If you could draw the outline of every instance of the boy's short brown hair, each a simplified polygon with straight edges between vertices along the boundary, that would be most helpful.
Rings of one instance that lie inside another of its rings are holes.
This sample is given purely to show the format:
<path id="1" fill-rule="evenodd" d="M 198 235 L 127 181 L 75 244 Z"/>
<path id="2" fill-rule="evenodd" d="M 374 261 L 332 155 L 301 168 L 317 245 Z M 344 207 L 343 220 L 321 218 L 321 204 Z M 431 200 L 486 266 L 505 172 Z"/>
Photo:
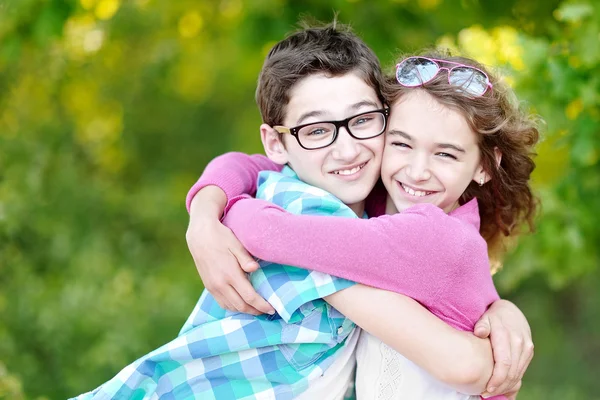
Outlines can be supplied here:
<path id="1" fill-rule="evenodd" d="M 380 90 L 383 78 L 379 61 L 375 54 L 359 37 L 352 33 L 349 27 L 334 22 L 325 26 L 319 27 L 308 27 L 293 33 L 278 43 L 271 49 L 266 58 L 259 76 L 256 94 L 256 101 L 260 110 L 263 122 L 271 126 L 283 124 L 286 113 L 286 108 L 290 100 L 290 92 L 296 83 L 307 76 L 322 73 L 332 76 L 339 76 L 352 72 L 357 73 L 370 86 L 375 90 L 379 98 L 383 101 Z"/>

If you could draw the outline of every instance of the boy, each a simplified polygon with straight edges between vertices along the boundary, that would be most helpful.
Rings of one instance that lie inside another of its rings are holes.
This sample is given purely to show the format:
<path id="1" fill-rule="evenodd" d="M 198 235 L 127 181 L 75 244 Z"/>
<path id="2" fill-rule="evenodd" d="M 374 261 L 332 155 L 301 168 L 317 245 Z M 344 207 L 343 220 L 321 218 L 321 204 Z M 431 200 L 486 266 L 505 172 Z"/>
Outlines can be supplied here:
<path id="1" fill-rule="evenodd" d="M 258 316 L 229 312 L 220 307 L 210 293 L 205 291 L 177 339 L 141 358 L 95 391 L 80 398 L 150 398 L 154 396 L 179 399 L 280 398 L 342 398 L 352 380 L 353 352 L 357 334 L 354 324 L 321 299 L 351 286 L 352 282 L 290 267 L 264 263 L 251 277 L 256 288 L 276 309 L 277 315 Z M 291 36 L 276 45 L 268 56 L 260 78 L 257 96 L 265 124 L 261 125 L 261 139 L 271 160 L 292 166 L 279 174 L 265 174 L 256 194 L 291 211 L 355 217 L 364 213 L 364 201 L 379 178 L 379 168 L 387 113 L 378 90 L 381 74 L 376 56 L 356 36 L 330 28 L 309 29 Z M 472 345 L 471 339 L 455 333 L 456 343 Z M 303 125 L 322 120 L 335 121 L 334 125 L 307 126 Z M 312 184 L 338 196 L 348 207 L 327 193 L 301 181 Z M 294 125 L 300 125 L 289 131 L 295 138 L 279 133 Z M 414 310 L 417 305 L 407 301 L 405 310 Z M 366 130 L 361 126 L 367 119 L 372 124 Z M 328 127 L 336 132 L 326 133 Z"/>

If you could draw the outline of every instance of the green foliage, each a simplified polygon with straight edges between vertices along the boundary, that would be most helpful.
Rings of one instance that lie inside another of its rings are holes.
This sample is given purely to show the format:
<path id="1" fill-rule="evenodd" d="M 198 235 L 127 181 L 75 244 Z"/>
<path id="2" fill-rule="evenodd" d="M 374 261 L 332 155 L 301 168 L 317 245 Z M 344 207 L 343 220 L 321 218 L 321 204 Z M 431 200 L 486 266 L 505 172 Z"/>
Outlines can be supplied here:
<path id="1" fill-rule="evenodd" d="M 64 398 L 96 387 L 134 359 L 175 336 L 202 290 L 184 240 L 187 216 L 183 204 L 185 193 L 211 158 L 228 150 L 261 151 L 257 127 L 261 121 L 253 101 L 256 78 L 268 48 L 296 26 L 300 14 L 328 22 L 336 10 L 377 52 L 385 66 L 392 66 L 398 51 L 410 51 L 435 44 L 454 47 L 502 70 L 525 104 L 545 120 L 544 139 L 539 148 L 535 180 L 543 205 L 536 235 L 524 237 L 495 278 L 502 293 L 517 302 L 530 318 L 536 342 L 536 357 L 528 373 L 520 399 L 598 399 L 596 377 L 600 364 L 599 316 L 600 170 L 600 72 L 600 5 L 594 1 L 476 1 L 468 0 L 320 1 L 262 0 L 178 1 L 156 0 L 0 0 L 0 361 L 0 398 Z"/>

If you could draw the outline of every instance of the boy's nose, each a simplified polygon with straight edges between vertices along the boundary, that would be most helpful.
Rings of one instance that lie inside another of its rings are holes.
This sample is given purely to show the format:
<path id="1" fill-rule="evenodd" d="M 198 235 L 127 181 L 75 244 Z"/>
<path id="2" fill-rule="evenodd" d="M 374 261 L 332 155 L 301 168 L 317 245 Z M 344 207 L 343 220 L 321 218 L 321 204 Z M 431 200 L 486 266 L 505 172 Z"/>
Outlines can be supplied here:
<path id="1" fill-rule="evenodd" d="M 358 140 L 353 138 L 343 126 L 338 132 L 338 136 L 334 144 L 333 153 L 334 158 L 345 161 L 352 161 L 356 159 L 360 152 Z"/>

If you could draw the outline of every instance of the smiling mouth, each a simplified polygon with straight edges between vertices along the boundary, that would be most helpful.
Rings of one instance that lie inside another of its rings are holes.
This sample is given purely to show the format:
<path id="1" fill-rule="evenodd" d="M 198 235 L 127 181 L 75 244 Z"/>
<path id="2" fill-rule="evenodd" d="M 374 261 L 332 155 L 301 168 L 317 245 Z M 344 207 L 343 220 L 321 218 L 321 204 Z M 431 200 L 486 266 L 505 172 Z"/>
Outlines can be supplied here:
<path id="1" fill-rule="evenodd" d="M 367 162 L 364 163 L 359 165 L 355 167 L 348 169 L 343 169 L 337 170 L 332 172 L 332 174 L 339 175 L 347 176 L 352 175 L 358 172 L 362 169 L 363 169 Z"/>
<path id="2" fill-rule="evenodd" d="M 424 197 L 432 194 L 436 192 L 431 191 L 427 191 L 414 189 L 408 186 L 401 182 L 399 182 L 400 185 L 405 192 L 410 195 L 416 197 Z"/>

